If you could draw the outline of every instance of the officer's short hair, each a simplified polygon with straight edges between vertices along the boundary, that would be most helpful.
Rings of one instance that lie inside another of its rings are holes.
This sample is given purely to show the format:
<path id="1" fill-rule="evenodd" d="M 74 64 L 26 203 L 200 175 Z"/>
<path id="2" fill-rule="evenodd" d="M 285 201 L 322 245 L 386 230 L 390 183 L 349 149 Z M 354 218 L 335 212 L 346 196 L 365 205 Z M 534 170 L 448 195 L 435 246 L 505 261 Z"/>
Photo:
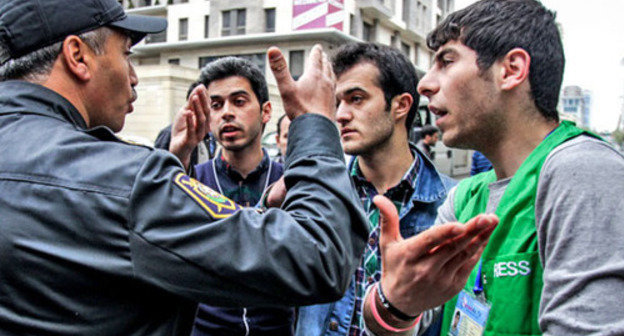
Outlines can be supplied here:
<path id="1" fill-rule="evenodd" d="M 0 81 L 13 80 L 17 79 L 22 80 L 36 81 L 47 77 L 50 73 L 54 63 L 61 52 L 63 41 L 61 41 L 29 53 L 16 59 L 11 59 L 0 66 Z M 78 37 L 82 40 L 98 55 L 103 53 L 105 44 L 107 39 L 112 33 L 112 29 L 107 27 L 101 27 L 94 30 L 78 35 Z"/>

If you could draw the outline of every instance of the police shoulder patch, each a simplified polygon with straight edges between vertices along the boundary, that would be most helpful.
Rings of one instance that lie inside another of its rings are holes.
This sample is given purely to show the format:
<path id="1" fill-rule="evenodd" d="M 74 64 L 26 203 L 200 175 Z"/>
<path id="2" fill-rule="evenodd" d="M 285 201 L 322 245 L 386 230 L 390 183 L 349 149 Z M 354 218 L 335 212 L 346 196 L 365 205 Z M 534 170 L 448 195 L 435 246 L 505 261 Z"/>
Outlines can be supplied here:
<path id="1" fill-rule="evenodd" d="M 174 179 L 174 183 L 190 196 L 215 219 L 220 219 L 228 217 L 238 210 L 242 209 L 242 207 L 231 200 L 206 186 L 198 181 L 183 173 L 178 173 Z"/>

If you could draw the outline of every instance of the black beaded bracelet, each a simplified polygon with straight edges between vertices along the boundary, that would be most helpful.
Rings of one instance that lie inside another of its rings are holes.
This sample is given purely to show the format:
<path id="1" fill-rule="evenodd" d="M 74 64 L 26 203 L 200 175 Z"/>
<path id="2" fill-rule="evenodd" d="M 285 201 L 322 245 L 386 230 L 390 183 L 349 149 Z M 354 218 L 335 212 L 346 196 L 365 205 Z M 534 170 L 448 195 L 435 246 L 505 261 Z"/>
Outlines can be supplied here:
<path id="1" fill-rule="evenodd" d="M 405 313 L 404 313 L 397 308 L 392 305 L 386 297 L 382 291 L 381 282 L 377 282 L 377 292 L 383 306 L 394 316 L 401 320 L 405 321 L 409 321 L 413 320 L 418 317 L 418 315 L 414 316 L 411 316 Z"/>

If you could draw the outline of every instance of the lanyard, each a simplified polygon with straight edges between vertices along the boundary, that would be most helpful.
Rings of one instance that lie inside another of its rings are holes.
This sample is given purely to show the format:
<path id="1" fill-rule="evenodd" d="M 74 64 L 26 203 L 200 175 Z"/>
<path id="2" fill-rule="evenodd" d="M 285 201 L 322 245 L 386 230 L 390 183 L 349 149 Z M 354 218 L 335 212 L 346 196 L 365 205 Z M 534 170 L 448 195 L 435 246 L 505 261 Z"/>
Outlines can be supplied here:
<path id="1" fill-rule="evenodd" d="M 483 292 L 482 270 L 482 261 L 481 258 L 479 261 L 479 265 L 477 273 L 473 290 L 474 294 L 478 296 L 479 295 Z"/>

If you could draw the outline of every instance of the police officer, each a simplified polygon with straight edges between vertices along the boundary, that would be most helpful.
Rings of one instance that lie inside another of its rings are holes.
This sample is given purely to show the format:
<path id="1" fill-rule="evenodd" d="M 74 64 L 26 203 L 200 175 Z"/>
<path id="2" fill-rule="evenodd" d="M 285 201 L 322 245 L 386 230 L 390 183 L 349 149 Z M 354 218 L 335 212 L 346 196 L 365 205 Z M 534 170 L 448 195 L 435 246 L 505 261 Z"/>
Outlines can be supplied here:
<path id="1" fill-rule="evenodd" d="M 186 175 L 178 159 L 165 151 L 123 143 L 113 134 L 122 128 L 126 114 L 132 112 L 137 78 L 129 59 L 131 46 L 148 34 L 164 30 L 166 26 L 164 19 L 126 15 L 116 0 L 0 0 L 0 214 L 0 335 L 177 335 L 186 332 L 198 301 L 216 305 L 302 305 L 339 299 L 346 287 L 367 236 L 364 217 L 342 161 L 343 156 L 335 126 L 330 119 L 333 115 L 333 77 L 331 68 L 320 47 L 313 48 L 306 72 L 297 83 L 290 77 L 282 54 L 276 49 L 269 50 L 269 60 L 282 92 L 285 109 L 292 121 L 285 177 L 288 193 L 281 209 L 245 210 Z M 194 125 L 203 124 L 207 108 L 205 88 L 198 88 L 188 106 L 195 118 Z"/>

